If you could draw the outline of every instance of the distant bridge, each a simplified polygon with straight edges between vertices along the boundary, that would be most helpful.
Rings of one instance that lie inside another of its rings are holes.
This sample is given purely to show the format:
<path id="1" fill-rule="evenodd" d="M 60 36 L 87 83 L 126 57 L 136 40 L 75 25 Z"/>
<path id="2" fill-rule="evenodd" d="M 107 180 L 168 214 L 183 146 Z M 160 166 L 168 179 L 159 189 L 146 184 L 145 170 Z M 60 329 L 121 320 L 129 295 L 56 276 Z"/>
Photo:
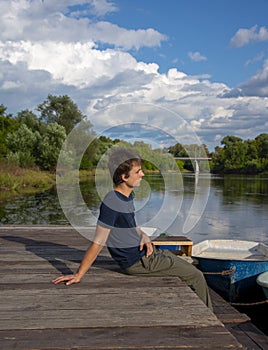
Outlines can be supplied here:
<path id="1" fill-rule="evenodd" d="M 209 161 L 213 158 L 209 157 L 174 157 L 175 160 L 191 160 L 191 161 L 193 160 L 196 161 L 194 160 L 199 161 L 203 161 L 207 160 Z"/>

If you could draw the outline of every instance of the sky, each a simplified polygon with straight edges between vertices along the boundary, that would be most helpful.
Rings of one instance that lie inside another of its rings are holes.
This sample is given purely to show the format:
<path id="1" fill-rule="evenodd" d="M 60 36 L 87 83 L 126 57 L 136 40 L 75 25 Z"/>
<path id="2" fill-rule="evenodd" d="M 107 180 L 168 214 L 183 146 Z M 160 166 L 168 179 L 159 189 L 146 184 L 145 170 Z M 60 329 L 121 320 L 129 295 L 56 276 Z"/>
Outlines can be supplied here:
<path id="1" fill-rule="evenodd" d="M 177 142 L 188 143 L 195 141 L 206 144 L 212 151 L 226 135 L 234 135 L 245 139 L 252 139 L 268 130 L 268 0 L 89 0 L 0 0 L 0 103 L 7 107 L 7 112 L 15 115 L 26 108 L 37 114 L 36 107 L 50 95 L 68 95 L 91 122 L 98 135 L 105 135 L 133 140 L 137 138 L 164 147 Z"/>

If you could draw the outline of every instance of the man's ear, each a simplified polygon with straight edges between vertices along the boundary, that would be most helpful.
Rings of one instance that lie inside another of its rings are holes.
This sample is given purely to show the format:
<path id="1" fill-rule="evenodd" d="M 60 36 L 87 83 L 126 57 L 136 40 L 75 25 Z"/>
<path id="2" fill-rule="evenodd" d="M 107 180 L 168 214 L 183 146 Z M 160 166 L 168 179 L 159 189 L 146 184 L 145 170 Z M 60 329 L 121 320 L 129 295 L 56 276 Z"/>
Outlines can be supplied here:
<path id="1" fill-rule="evenodd" d="M 129 178 L 129 175 L 127 174 L 123 174 L 122 177 L 122 181 L 124 181 Z"/>

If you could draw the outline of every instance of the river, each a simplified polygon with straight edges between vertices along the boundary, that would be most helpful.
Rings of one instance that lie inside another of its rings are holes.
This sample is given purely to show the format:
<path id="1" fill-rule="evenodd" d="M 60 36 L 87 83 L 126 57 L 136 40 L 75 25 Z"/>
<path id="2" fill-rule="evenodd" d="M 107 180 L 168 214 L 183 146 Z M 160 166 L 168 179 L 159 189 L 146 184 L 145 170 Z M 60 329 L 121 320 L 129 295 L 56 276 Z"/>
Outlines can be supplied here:
<path id="1" fill-rule="evenodd" d="M 159 227 L 159 231 L 171 234 L 186 235 L 196 243 L 205 239 L 237 239 L 256 240 L 268 244 L 268 177 L 262 176 L 247 176 L 229 175 L 221 176 L 200 174 L 198 180 L 191 174 L 184 174 L 180 176 L 172 174 L 161 175 L 153 173 L 145 176 L 140 188 L 135 191 L 135 204 L 137 211 L 136 217 L 139 225 Z M 59 202 L 56 187 L 45 192 L 15 197 L 8 200 L 0 200 L 0 225 L 26 224 L 41 225 L 66 225 L 70 224 L 63 211 Z M 91 225 L 95 224 L 102 195 L 99 194 L 100 186 L 104 192 L 105 185 L 95 185 L 94 176 L 89 181 L 80 184 L 82 196 L 92 215 L 89 217 L 83 212 L 85 206 L 81 205 L 81 213 L 77 204 L 72 211 L 79 217 L 83 217 L 83 225 Z"/>

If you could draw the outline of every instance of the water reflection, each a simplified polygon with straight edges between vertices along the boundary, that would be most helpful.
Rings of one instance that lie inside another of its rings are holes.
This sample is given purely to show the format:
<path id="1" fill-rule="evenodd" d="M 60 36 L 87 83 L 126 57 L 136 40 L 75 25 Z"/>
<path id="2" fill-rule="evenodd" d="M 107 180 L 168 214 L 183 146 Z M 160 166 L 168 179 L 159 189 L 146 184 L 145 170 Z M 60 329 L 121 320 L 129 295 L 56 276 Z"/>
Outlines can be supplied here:
<path id="1" fill-rule="evenodd" d="M 47 191 L 30 195 L 25 195 L 17 197 L 12 197 L 12 199 L 0 201 L 0 221 L 2 225 L 21 224 L 67 224 L 65 217 L 62 212 L 57 196 L 55 187 L 54 187 Z"/>
<path id="2" fill-rule="evenodd" d="M 212 238 L 219 239 L 238 239 L 253 240 L 268 243 L 268 218 L 267 214 L 268 204 L 268 181 L 267 177 L 255 176 L 257 177 L 247 176 L 240 176 L 230 175 L 221 177 L 219 176 L 212 177 L 211 184 L 211 190 L 210 195 L 205 212 L 202 219 L 191 233 L 193 241 L 199 241 Z"/>
<path id="3" fill-rule="evenodd" d="M 215 178 L 213 181 L 213 186 L 219 190 L 222 190 L 222 198 L 224 204 L 232 202 L 232 203 L 241 201 L 242 200 L 248 200 L 253 202 L 258 203 L 268 202 L 268 178 L 259 176 L 254 177 L 246 176 L 241 176 L 229 175 L 222 178 Z"/>

